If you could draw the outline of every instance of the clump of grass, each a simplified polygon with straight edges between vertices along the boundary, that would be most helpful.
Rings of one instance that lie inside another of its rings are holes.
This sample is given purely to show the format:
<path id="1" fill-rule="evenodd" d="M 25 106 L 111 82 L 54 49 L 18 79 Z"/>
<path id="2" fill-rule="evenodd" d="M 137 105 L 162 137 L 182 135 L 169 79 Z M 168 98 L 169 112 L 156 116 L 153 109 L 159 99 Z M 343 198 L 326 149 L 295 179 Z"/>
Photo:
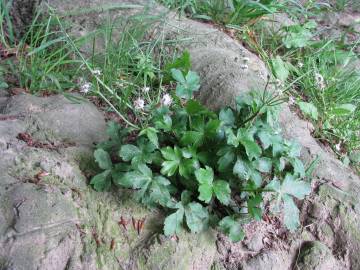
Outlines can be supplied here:
<path id="1" fill-rule="evenodd" d="M 17 44 L 12 45 L 16 50 L 16 58 L 12 63 L 13 74 L 18 74 L 18 85 L 35 94 L 40 94 L 44 91 L 66 93 L 67 90 L 74 91 L 79 90 L 84 96 L 98 96 L 108 104 L 108 110 L 117 113 L 129 126 L 140 120 L 146 121 L 146 111 L 155 106 L 163 95 L 162 79 L 163 75 L 161 68 L 165 63 L 170 61 L 176 56 L 163 53 L 164 39 L 161 33 L 149 40 L 145 37 L 149 29 L 155 22 L 159 22 L 162 18 L 140 14 L 129 17 L 120 17 L 115 20 L 105 20 L 100 27 L 80 38 L 75 38 L 70 34 L 72 26 L 67 24 L 66 17 L 59 17 L 54 10 L 49 8 L 46 14 L 38 12 L 25 35 Z M 140 113 L 135 109 L 134 102 L 140 98 L 144 101 L 144 109 Z M 177 41 L 171 41 L 175 46 Z"/>
<path id="2" fill-rule="evenodd" d="M 205 0 L 160 0 L 161 3 L 171 8 L 179 10 L 181 14 L 184 13 L 193 18 L 209 20 L 221 25 L 233 27 L 238 27 L 250 21 L 258 18 L 266 14 L 270 14 L 275 12 L 283 5 L 276 0 L 262 0 L 258 1 L 246 0 Z"/>
<path id="3" fill-rule="evenodd" d="M 27 32 L 18 45 L 18 62 L 17 67 L 19 71 L 19 78 L 20 86 L 28 90 L 32 93 L 40 92 L 45 90 L 48 91 L 62 92 L 75 86 L 73 79 L 76 77 L 79 61 L 74 58 L 74 51 L 60 32 L 55 22 L 52 14 L 45 18 L 38 12 Z"/>
<path id="4" fill-rule="evenodd" d="M 319 52 L 303 57 L 303 64 L 294 75 L 300 76 L 306 73 L 310 76 L 303 76 L 303 79 L 299 81 L 298 86 L 299 91 L 305 95 L 306 99 L 316 107 L 319 113 L 319 118 L 317 124 L 317 136 L 322 139 L 328 141 L 339 154 L 343 152 L 351 152 L 360 148 L 359 128 L 360 124 L 360 74 L 355 70 L 350 67 L 349 60 L 354 57 L 351 53 L 346 53 L 328 45 Z"/>
<path id="5" fill-rule="evenodd" d="M 11 1 L 5 2 L 7 1 L 1 1 L 0 4 L 0 43 L 4 48 L 8 48 L 12 46 L 15 42 L 15 38 L 9 13 L 10 9 Z"/>
<path id="6" fill-rule="evenodd" d="M 276 77 L 286 84 L 291 83 L 293 85 L 291 94 L 297 98 L 291 98 L 299 107 L 305 117 L 312 121 L 315 127 L 314 136 L 331 147 L 345 163 L 349 163 L 349 158 L 360 149 L 360 138 L 359 134 L 360 118 L 360 75 L 353 64 L 360 57 L 352 49 L 358 44 L 345 44 L 342 39 L 335 39 L 324 41 L 316 39 L 318 28 L 315 23 L 310 21 L 278 29 L 274 33 L 266 21 L 260 21 L 253 25 L 242 29 L 242 36 L 255 51 L 266 61 Z M 353 158 L 355 167 L 355 159 Z"/>

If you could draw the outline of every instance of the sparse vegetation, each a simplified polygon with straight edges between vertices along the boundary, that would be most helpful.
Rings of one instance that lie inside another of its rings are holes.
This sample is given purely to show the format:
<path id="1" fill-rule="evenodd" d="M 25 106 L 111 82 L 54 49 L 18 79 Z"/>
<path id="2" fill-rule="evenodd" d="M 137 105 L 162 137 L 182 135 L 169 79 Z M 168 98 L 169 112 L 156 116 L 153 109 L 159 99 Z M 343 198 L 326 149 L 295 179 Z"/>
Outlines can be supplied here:
<path id="1" fill-rule="evenodd" d="M 283 139 L 277 126 L 276 113 L 278 106 L 286 99 L 299 115 L 315 124 L 314 137 L 331 148 L 346 165 L 359 166 L 360 134 L 360 74 L 353 66 L 359 55 L 354 49 L 360 41 L 345 43 L 343 37 L 324 41 L 319 38 L 318 26 L 312 16 L 333 7 L 309 4 L 301 7 L 294 2 L 237 0 L 231 1 L 213 0 L 201 1 L 193 0 L 179 1 L 161 0 L 162 4 L 179 11 L 179 15 L 212 22 L 227 31 L 231 29 L 234 38 L 241 39 L 266 62 L 283 92 L 272 94 L 262 90 L 238 97 L 235 108 L 224 108 L 218 112 L 205 108 L 192 97 L 202 84 L 197 74 L 191 71 L 190 55 L 186 51 L 179 55 L 165 53 L 162 35 L 144 38 L 153 22 L 161 22 L 161 17 L 131 16 L 123 20 L 107 22 L 94 31 L 80 38 L 71 36 L 64 21 L 51 9 L 46 17 L 38 13 L 22 40 L 16 39 L 12 30 L 7 6 L 0 2 L 1 50 L 8 53 L 6 61 L 0 69 L 0 88 L 20 87 L 33 94 L 61 93 L 71 98 L 80 99 L 70 94 L 77 91 L 84 97 L 97 97 L 106 105 L 105 110 L 116 114 L 125 128 L 111 122 L 108 129 L 110 140 L 97 145 L 94 156 L 102 172 L 92 177 L 91 184 L 99 192 L 115 186 L 135 190 L 137 199 L 147 206 L 162 208 L 168 215 L 165 220 L 164 233 L 169 236 L 176 234 L 182 225 L 194 232 L 198 232 L 210 226 L 223 231 L 235 242 L 243 239 L 242 225 L 252 219 L 260 219 L 265 210 L 262 193 L 269 192 L 275 194 L 278 209 L 284 210 L 284 224 L 293 232 L 300 224 L 297 207 L 293 198 L 302 199 L 311 192 L 308 176 L 310 172 L 299 159 L 300 147 L 295 143 Z M 266 15 L 282 11 L 288 5 L 293 7 L 294 24 L 273 30 Z M 347 7 L 345 1 L 337 1 L 334 8 L 341 11 Z M 18 79 L 16 83 L 7 81 L 9 72 Z M 104 40 L 101 51 L 97 49 L 97 40 Z M 114 33 L 119 26 L 123 29 L 116 39 Z M 212 148 L 205 147 L 211 142 Z"/>

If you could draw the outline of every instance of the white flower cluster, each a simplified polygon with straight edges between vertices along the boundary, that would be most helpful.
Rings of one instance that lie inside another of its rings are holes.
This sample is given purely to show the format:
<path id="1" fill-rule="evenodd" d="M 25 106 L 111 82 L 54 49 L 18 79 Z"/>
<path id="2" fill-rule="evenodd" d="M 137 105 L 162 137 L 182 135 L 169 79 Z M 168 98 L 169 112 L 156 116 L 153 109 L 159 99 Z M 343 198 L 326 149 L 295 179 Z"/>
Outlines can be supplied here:
<path id="1" fill-rule="evenodd" d="M 89 92 L 90 92 L 91 88 L 92 88 L 92 84 L 89 82 L 85 82 L 81 84 L 80 87 L 80 92 L 86 94 Z"/>
<path id="2" fill-rule="evenodd" d="M 169 106 L 171 105 L 173 101 L 172 97 L 168 94 L 164 94 L 162 98 L 161 99 L 161 104 L 165 106 Z"/>
<path id="3" fill-rule="evenodd" d="M 134 102 L 134 106 L 136 110 L 142 110 L 144 109 L 145 103 L 144 99 L 140 98 L 137 98 Z"/>
<path id="4" fill-rule="evenodd" d="M 133 104 L 135 109 L 140 111 L 145 109 L 145 104 L 146 104 L 144 99 L 140 97 L 136 99 Z M 160 101 L 163 106 L 171 106 L 171 105 L 173 101 L 172 97 L 168 94 L 164 94 L 161 99 L 161 101 Z"/>

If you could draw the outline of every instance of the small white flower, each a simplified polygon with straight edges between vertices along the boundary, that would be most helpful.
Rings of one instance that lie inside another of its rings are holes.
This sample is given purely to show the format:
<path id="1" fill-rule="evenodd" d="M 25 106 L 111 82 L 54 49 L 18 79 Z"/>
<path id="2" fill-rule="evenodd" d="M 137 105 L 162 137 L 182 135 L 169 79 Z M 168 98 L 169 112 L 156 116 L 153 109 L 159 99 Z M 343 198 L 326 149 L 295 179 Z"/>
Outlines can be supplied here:
<path id="1" fill-rule="evenodd" d="M 240 67 L 242 70 L 247 70 L 248 69 L 248 65 L 244 64 L 241 64 Z"/>
<path id="2" fill-rule="evenodd" d="M 161 104 L 163 104 L 165 106 L 169 106 L 171 105 L 173 101 L 172 97 L 168 94 L 164 94 L 162 98 L 161 99 Z"/>
<path id="3" fill-rule="evenodd" d="M 341 143 L 339 143 L 335 145 L 335 149 L 338 151 L 342 150 L 341 149 Z"/>
<path id="4" fill-rule="evenodd" d="M 92 86 L 93 85 L 89 82 L 87 82 L 83 83 L 80 87 L 80 92 L 86 94 L 91 90 Z"/>
<path id="5" fill-rule="evenodd" d="M 144 93 L 148 93 L 150 91 L 150 87 L 143 87 L 142 90 Z"/>
<path id="6" fill-rule="evenodd" d="M 145 101 L 141 98 L 137 98 L 134 102 L 134 106 L 136 110 L 143 110 L 145 106 Z"/>
<path id="7" fill-rule="evenodd" d="M 295 104 L 295 100 L 294 97 L 290 96 L 289 99 L 288 103 L 290 104 L 288 105 L 294 105 Z"/>
<path id="8" fill-rule="evenodd" d="M 243 60 L 244 63 L 248 63 L 250 59 L 248 58 L 250 57 L 244 57 Z"/>
<path id="9" fill-rule="evenodd" d="M 136 110 L 143 110 L 145 105 L 145 101 L 143 99 L 139 98 L 137 98 L 134 102 L 134 106 Z"/>
<path id="10" fill-rule="evenodd" d="M 102 72 L 99 68 L 97 68 L 93 70 L 92 73 L 97 76 L 99 76 L 103 73 Z"/>
<path id="11" fill-rule="evenodd" d="M 305 65 L 301 62 L 299 62 L 298 65 L 299 68 L 301 68 Z"/>

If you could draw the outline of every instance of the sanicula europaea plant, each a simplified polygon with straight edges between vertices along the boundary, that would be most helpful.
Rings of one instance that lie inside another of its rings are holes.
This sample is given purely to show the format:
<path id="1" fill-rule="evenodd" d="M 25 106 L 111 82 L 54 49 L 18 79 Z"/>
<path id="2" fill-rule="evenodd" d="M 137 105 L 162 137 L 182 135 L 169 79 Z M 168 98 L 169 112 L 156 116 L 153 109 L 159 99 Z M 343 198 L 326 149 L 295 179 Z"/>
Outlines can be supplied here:
<path id="1" fill-rule="evenodd" d="M 135 140 L 128 136 L 132 129 L 122 127 L 110 121 L 108 130 L 109 140 L 98 145 L 94 153 L 95 159 L 102 171 L 91 179 L 91 185 L 98 191 L 108 190 L 114 186 L 124 189 L 133 189 L 136 200 L 149 207 L 160 207 L 167 215 L 164 222 L 164 234 L 168 236 L 177 235 L 185 227 L 195 234 L 210 227 L 217 228 L 229 236 L 232 241 L 241 241 L 245 236 L 242 226 L 253 219 L 260 220 L 265 210 L 263 200 L 265 193 L 272 193 L 278 210 L 282 209 L 284 214 L 284 223 L 290 231 L 294 231 L 300 225 L 299 212 L 294 199 L 302 199 L 311 192 L 308 174 L 299 158 L 301 148 L 299 144 L 286 140 L 281 136 L 276 116 L 278 111 L 279 100 L 267 91 L 253 92 L 239 96 L 236 100 L 236 108 L 225 107 L 218 112 L 210 111 L 193 98 L 194 92 L 200 88 L 200 78 L 193 70 L 185 73 L 174 67 L 171 72 L 177 88 L 172 93 L 172 103 L 161 104 L 151 112 L 150 119 L 147 126 L 140 130 Z"/>

